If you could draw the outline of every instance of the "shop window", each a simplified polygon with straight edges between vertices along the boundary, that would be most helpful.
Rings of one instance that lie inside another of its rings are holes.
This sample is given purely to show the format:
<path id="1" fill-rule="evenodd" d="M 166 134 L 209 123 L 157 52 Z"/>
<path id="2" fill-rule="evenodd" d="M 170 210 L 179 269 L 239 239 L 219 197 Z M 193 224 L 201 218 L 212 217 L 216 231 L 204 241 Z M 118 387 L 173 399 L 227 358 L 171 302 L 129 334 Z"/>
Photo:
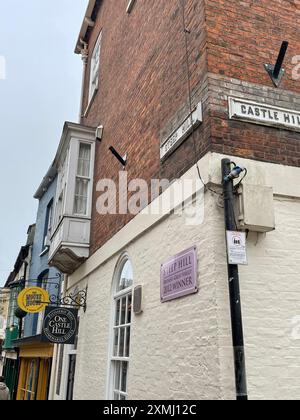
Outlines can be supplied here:
<path id="1" fill-rule="evenodd" d="M 38 382 L 39 360 L 37 359 L 25 359 L 21 368 L 20 377 L 20 386 L 19 391 L 18 400 L 29 401 L 36 400 L 37 382 Z"/>
<path id="2" fill-rule="evenodd" d="M 131 322 L 132 308 L 132 297 L 133 275 L 132 266 L 128 258 L 124 258 L 117 271 L 116 282 L 113 299 L 114 314 L 113 321 L 111 361 L 110 390 L 109 398 L 115 400 L 127 400 L 128 396 L 128 378 L 130 355 Z"/>

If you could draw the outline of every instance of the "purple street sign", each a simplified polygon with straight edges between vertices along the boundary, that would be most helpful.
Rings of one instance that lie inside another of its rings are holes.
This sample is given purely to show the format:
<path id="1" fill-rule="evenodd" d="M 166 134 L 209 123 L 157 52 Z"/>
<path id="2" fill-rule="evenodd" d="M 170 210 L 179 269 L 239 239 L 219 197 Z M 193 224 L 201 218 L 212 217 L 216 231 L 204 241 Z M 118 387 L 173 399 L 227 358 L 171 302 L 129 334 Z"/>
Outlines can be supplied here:
<path id="1" fill-rule="evenodd" d="M 197 248 L 193 247 L 169 259 L 162 264 L 161 269 L 161 299 L 162 303 L 182 297 L 191 294 L 197 293 L 198 291 L 197 279 L 198 275 L 198 269 Z"/>

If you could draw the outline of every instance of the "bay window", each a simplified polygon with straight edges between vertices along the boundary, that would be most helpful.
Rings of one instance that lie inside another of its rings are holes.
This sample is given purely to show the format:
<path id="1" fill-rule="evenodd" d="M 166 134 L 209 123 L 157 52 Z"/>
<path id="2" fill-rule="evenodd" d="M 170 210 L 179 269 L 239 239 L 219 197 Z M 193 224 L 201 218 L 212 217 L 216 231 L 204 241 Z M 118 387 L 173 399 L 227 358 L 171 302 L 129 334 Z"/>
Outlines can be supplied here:
<path id="1" fill-rule="evenodd" d="M 70 274 L 89 256 L 90 224 L 92 209 L 92 184 L 94 169 L 94 157 L 95 153 L 96 129 L 73 123 L 66 123 L 60 145 L 56 157 L 58 168 L 58 182 L 55 206 L 55 223 L 52 229 L 52 233 L 49 258 L 50 265 L 54 266 L 63 273 Z"/>

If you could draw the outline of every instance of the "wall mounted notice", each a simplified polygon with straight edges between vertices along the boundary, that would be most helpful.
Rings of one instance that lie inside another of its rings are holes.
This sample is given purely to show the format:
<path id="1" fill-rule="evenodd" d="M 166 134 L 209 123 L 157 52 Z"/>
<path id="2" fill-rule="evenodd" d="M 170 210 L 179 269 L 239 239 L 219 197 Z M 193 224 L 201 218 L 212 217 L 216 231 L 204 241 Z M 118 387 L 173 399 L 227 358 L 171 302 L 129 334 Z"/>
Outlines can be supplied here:
<path id="1" fill-rule="evenodd" d="M 237 98 L 229 97 L 229 118 L 232 119 L 242 120 L 258 124 L 283 128 L 293 130 L 300 131 L 300 113 L 299 111 L 287 109 L 265 104 L 242 99 L 243 98 Z"/>
<path id="2" fill-rule="evenodd" d="M 161 299 L 162 303 L 172 300 L 191 294 L 197 293 L 198 291 L 197 281 L 198 275 L 198 269 L 197 248 L 193 247 L 166 260 L 161 266 Z"/>
<path id="3" fill-rule="evenodd" d="M 241 232 L 227 231 L 227 245 L 228 257 L 228 261 L 230 265 L 248 265 L 247 253 L 246 244 L 246 232 Z"/>

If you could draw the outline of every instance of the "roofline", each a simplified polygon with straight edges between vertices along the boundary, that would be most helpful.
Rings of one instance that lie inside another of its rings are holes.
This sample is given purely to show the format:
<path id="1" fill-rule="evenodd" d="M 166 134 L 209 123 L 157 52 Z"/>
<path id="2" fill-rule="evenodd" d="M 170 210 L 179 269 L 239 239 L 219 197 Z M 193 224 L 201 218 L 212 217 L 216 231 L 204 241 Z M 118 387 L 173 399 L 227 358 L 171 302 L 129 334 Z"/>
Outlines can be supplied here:
<path id="1" fill-rule="evenodd" d="M 53 162 L 50 167 L 48 171 L 42 181 L 39 187 L 34 195 L 34 198 L 40 200 L 46 192 L 51 184 L 54 180 L 57 174 L 57 169 L 54 164 L 54 162 Z"/>
<path id="2" fill-rule="evenodd" d="M 80 54 L 82 48 L 82 42 L 85 38 L 88 30 L 92 25 L 91 24 L 91 20 L 96 3 L 96 0 L 89 0 L 89 1 L 85 14 L 80 31 L 76 45 L 75 50 L 75 54 Z"/>
<path id="3" fill-rule="evenodd" d="M 72 132 L 81 133 L 87 134 L 91 136 L 96 136 L 96 127 L 91 127 L 76 123 L 70 122 L 65 122 L 62 134 L 58 148 L 56 153 L 55 158 L 42 181 L 34 196 L 35 199 L 41 199 L 57 175 L 61 156 L 66 147 L 68 136 L 70 136 Z"/>

